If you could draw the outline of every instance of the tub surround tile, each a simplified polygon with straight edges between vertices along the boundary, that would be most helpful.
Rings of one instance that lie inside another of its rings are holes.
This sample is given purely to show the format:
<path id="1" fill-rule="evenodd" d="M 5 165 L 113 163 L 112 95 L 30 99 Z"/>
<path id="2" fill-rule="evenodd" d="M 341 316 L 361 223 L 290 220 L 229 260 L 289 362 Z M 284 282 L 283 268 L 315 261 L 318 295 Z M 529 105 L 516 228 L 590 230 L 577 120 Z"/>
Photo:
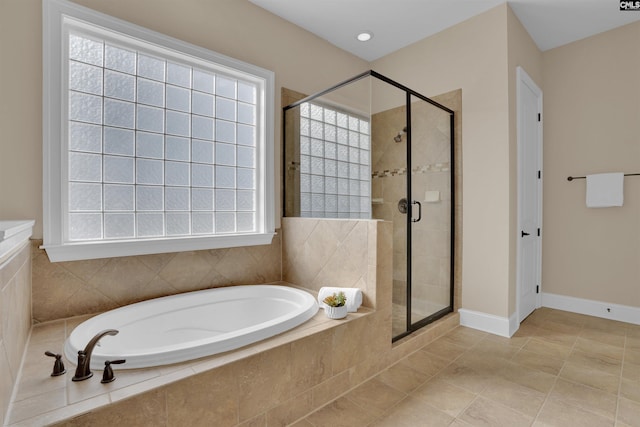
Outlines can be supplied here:
<path id="1" fill-rule="evenodd" d="M 118 411 L 109 410 L 109 408 L 105 408 L 76 418 L 68 422 L 63 423 L 63 425 L 78 427 L 89 425 L 97 427 L 128 426 L 138 426 L 142 427 L 147 426 L 151 427 L 168 425 L 167 412 L 167 403 L 166 392 L 163 390 L 146 393 L 147 394 L 141 396 L 132 398 L 122 402 Z"/>
<path id="2" fill-rule="evenodd" d="M 327 380 L 316 386 L 312 389 L 313 403 L 314 407 L 318 408 L 323 406 L 335 399 L 338 396 L 343 394 L 352 388 L 350 372 L 348 371 L 344 371 L 331 377 Z"/>
<path id="3" fill-rule="evenodd" d="M 291 352 L 290 345 L 276 348 L 269 352 L 260 353 L 245 360 L 243 364 L 243 369 L 238 371 L 239 403 L 239 410 L 240 422 L 249 419 L 267 410 L 272 406 L 280 404 L 291 397 L 291 389 L 289 385 L 291 381 Z"/>
<path id="4" fill-rule="evenodd" d="M 44 250 L 38 248 L 43 241 L 32 241 L 31 249 L 33 264 L 33 317 L 36 322 L 41 322 L 104 311 L 150 298 L 232 284 L 259 284 L 281 280 L 281 240 L 278 232 L 271 244 L 253 247 L 185 252 L 57 263 L 51 263 Z"/>
<path id="5" fill-rule="evenodd" d="M 38 414 L 34 411 L 34 416 L 23 421 L 13 423 L 10 418 L 8 426 L 16 427 L 23 427 L 44 426 L 53 425 L 57 423 L 65 424 L 74 420 L 67 420 L 74 416 L 87 413 L 98 408 L 103 407 L 109 404 L 109 399 L 108 395 L 102 395 L 82 401 L 73 405 L 69 405 L 47 412 Z"/>
<path id="6" fill-rule="evenodd" d="M 116 368 L 115 373 L 116 377 L 116 381 L 106 384 L 102 384 L 99 380 L 102 374 L 102 370 L 94 370 L 95 381 L 90 380 L 78 382 L 78 383 L 66 388 L 67 398 L 67 403 L 72 404 L 96 396 L 109 392 L 122 389 L 135 384 L 155 378 L 160 377 L 160 372 L 156 369 L 143 369 L 129 370 L 123 371 Z M 74 365 L 69 365 L 68 370 L 76 369 Z M 69 379 L 66 377 L 62 377 L 63 381 Z"/>
<path id="7" fill-rule="evenodd" d="M 168 425 L 234 425 L 238 423 L 239 403 L 237 398 L 238 394 L 238 373 L 235 365 L 229 365 L 222 368 L 199 375 L 192 376 L 181 381 L 172 384 L 166 388 L 166 403 L 168 415 Z"/>
<path id="8" fill-rule="evenodd" d="M 65 376 L 51 377 L 48 374 L 52 373 L 53 363 L 53 359 L 45 356 L 43 351 L 34 352 L 35 354 L 27 354 L 28 360 L 26 359 L 22 368 L 20 383 L 13 401 L 18 402 L 47 392 L 65 394 L 65 390 L 67 378 Z M 73 366 L 65 363 L 67 370 L 73 369 Z M 36 361 L 34 356 L 37 356 L 39 360 Z M 46 357 L 47 363 L 43 362 Z"/>
<path id="9" fill-rule="evenodd" d="M 8 361 L 5 352 L 3 343 L 0 340 L 0 421 L 4 422 L 7 418 L 6 414 L 8 410 L 14 385 L 15 380 L 8 368 Z"/>
<path id="10" fill-rule="evenodd" d="M 91 280 L 97 272 L 104 267 L 109 261 L 109 259 L 96 259 L 92 260 L 85 260 L 74 262 L 61 262 L 60 266 L 67 270 L 76 276 L 81 280 L 87 282 Z"/>
<path id="11" fill-rule="evenodd" d="M 111 300 L 116 301 L 120 301 L 130 298 L 134 300 L 139 300 L 138 290 L 150 281 L 155 277 L 155 273 L 135 257 L 110 258 L 87 283 L 90 287 L 95 289 L 102 294 Z"/>
<path id="12" fill-rule="evenodd" d="M 359 287 L 363 292 L 363 305 L 367 307 L 376 307 L 376 290 L 385 286 L 376 286 L 376 276 L 370 274 L 371 259 L 383 259 L 378 257 L 375 246 L 371 245 L 369 241 L 376 242 L 375 235 L 378 231 L 377 221 L 329 220 L 310 218 L 282 218 L 282 227 L 284 246 L 282 265 L 283 269 L 283 280 L 318 291 L 322 286 Z"/>
<path id="13" fill-rule="evenodd" d="M 4 424 L 7 420 L 11 397 L 16 384 L 23 354 L 28 342 L 31 324 L 31 273 L 32 267 L 29 242 L 20 243 L 0 264 L 0 424 Z"/>
<path id="14" fill-rule="evenodd" d="M 94 411 L 76 420 L 99 420 L 110 412 L 109 408 L 99 409 L 100 406 L 128 401 L 137 396 L 145 395 L 155 389 L 164 390 L 172 396 L 173 401 L 197 401 L 197 389 L 205 396 L 210 395 L 216 383 L 220 385 L 216 402 L 226 402 L 220 413 L 201 415 L 218 419 L 235 419 L 234 423 L 220 425 L 235 425 L 240 418 L 240 404 L 244 405 L 243 420 L 265 413 L 273 406 L 274 385 L 280 402 L 295 401 L 299 396 L 293 396 L 290 375 L 283 376 L 281 372 L 310 370 L 309 384 L 325 381 L 330 376 L 330 346 L 325 344 L 333 339 L 331 330 L 337 323 L 319 312 L 313 320 L 281 335 L 232 352 L 188 362 L 161 367 L 135 370 L 116 370 L 116 381 L 105 385 L 99 382 L 101 372 L 94 369 L 94 378 L 78 383 L 71 382 L 75 366 L 66 360 L 67 374 L 59 377 L 50 377 L 53 360 L 43 355 L 44 349 L 61 350 L 65 339 L 74 327 L 92 316 L 80 316 L 69 319 L 38 324 L 34 326 L 23 368 L 23 374 L 13 406 L 11 424 L 47 424 Z M 359 313 L 350 313 L 351 320 L 372 316 L 371 310 L 362 309 Z M 176 406 L 168 405 L 175 414 L 189 406 L 185 404 Z M 313 342 L 311 337 L 303 338 L 307 334 L 320 334 L 320 343 Z M 214 401 L 204 405 L 199 401 L 194 407 L 215 408 Z M 286 407 L 282 405 L 272 416 L 282 417 Z M 313 401 L 313 393 L 310 388 L 306 399 Z M 238 364 L 249 367 L 239 374 Z M 193 408 L 192 415 L 198 419 L 197 410 Z M 311 363 L 305 356 L 313 356 Z M 246 395 L 241 399 L 240 390 Z M 301 390 L 305 382 L 300 383 Z M 226 379 L 218 380 L 223 375 Z M 232 400 L 225 400 L 230 395 Z M 258 388 L 255 381 L 261 384 Z"/>
<path id="15" fill-rule="evenodd" d="M 359 320 L 366 325 L 366 319 L 375 319 L 375 312 L 351 313 L 352 318 L 345 323 L 329 320 L 320 312 L 307 328 L 320 338 L 319 343 L 311 343 L 311 337 L 292 336 L 289 343 L 280 341 L 282 336 L 274 337 L 269 350 L 269 340 L 240 350 L 240 356 L 234 361 L 228 357 L 236 352 L 210 357 L 223 360 L 215 369 L 204 370 L 207 360 L 187 362 L 166 367 L 140 370 L 116 370 L 117 380 L 106 387 L 103 394 L 95 394 L 103 385 L 99 383 L 99 372 L 94 372 L 95 378 L 83 383 L 71 383 L 70 378 L 73 372 L 57 378 L 48 377 L 52 362 L 45 357 L 34 357 L 32 363 L 35 375 L 52 384 L 59 380 L 63 386 L 57 394 L 55 387 L 51 392 L 32 395 L 16 402 L 9 425 L 48 425 L 58 422 L 62 425 L 110 425 L 115 422 L 124 425 L 135 425 L 140 419 L 131 409 L 137 399 L 152 407 L 158 399 L 166 404 L 166 425 L 180 424 L 174 420 L 190 419 L 192 425 L 197 425 L 199 420 L 221 420 L 217 425 L 233 425 L 254 420 L 260 425 L 263 414 L 266 425 L 281 425 L 294 422 L 308 413 L 332 401 L 337 396 L 348 392 L 396 361 L 390 356 L 361 361 L 354 366 L 335 375 L 326 376 L 328 365 L 322 368 L 322 363 L 330 364 L 327 354 L 315 354 L 312 362 L 305 358 L 319 348 L 342 328 Z M 60 339 L 82 320 L 91 316 L 84 316 L 63 321 L 34 325 L 34 341 L 29 344 L 40 348 L 53 344 L 45 330 Z M 292 372 L 306 370 L 314 371 L 308 384 L 319 383 L 297 394 L 291 386 Z M 356 388 L 349 403 L 361 408 L 353 400 L 362 400 L 361 405 L 369 399 L 379 399 L 375 395 L 367 396 L 366 390 Z M 54 402 L 43 406 L 38 404 L 34 412 L 29 409 L 29 418 L 19 420 L 31 404 L 50 394 Z M 400 400 L 406 393 L 378 380 L 379 387 L 389 391 L 392 400 Z M 164 425 L 157 418 L 149 417 L 153 422 L 139 425 Z M 65 398 L 73 400 L 64 406 L 58 407 Z M 351 333 L 363 333 L 358 325 Z M 260 353 L 255 353 L 251 347 L 260 347 Z M 37 415 L 38 408 L 49 410 Z M 376 418 L 367 413 L 367 421 Z M 112 414 L 123 412 L 120 419 Z"/>
<path id="16" fill-rule="evenodd" d="M 266 426 L 286 426 L 307 415 L 315 409 L 313 402 L 313 394 L 311 390 L 308 390 L 280 404 L 266 412 Z"/>
<path id="17" fill-rule="evenodd" d="M 333 337 L 332 331 L 324 331 L 310 337 L 302 338 L 291 343 L 291 381 L 289 385 L 292 389 L 291 393 L 295 395 L 316 385 L 330 378 L 332 374 L 332 350 L 331 348 Z"/>
<path id="18" fill-rule="evenodd" d="M 40 413 L 45 413 L 57 409 L 62 408 L 66 406 L 66 397 L 63 389 L 58 389 L 36 395 L 20 401 L 13 402 L 11 406 L 10 421 L 12 423 L 23 421 L 30 418 L 35 414 Z"/>
<path id="19" fill-rule="evenodd" d="M 161 254 L 141 255 L 135 257 L 142 263 L 156 274 L 158 274 L 176 255 L 176 253 L 165 253 Z M 217 251 L 212 251 L 212 260 L 215 260 L 215 254 L 220 253 Z M 219 251 L 222 252 L 222 250 Z"/>
<path id="20" fill-rule="evenodd" d="M 143 381 L 121 388 L 115 389 L 109 393 L 100 395 L 101 396 L 108 396 L 111 403 L 116 403 L 144 393 L 173 383 L 195 375 L 195 372 L 188 366 L 178 370 L 177 370 L 168 374 L 155 376 L 153 378 Z M 121 376 L 126 375 L 125 371 L 118 372 L 116 373 Z"/>

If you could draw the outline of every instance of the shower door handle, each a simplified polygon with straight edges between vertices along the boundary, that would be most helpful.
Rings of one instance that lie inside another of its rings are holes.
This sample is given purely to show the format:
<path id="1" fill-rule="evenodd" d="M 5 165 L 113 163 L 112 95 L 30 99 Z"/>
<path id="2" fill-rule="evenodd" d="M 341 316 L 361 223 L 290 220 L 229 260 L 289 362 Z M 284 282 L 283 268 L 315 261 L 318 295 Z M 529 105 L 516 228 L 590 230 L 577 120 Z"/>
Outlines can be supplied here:
<path id="1" fill-rule="evenodd" d="M 422 214 L 422 207 L 420 202 L 415 200 L 411 202 L 413 203 L 411 204 L 417 204 L 418 206 L 418 218 L 416 219 L 412 219 L 412 222 L 418 222 L 421 220 Z"/>

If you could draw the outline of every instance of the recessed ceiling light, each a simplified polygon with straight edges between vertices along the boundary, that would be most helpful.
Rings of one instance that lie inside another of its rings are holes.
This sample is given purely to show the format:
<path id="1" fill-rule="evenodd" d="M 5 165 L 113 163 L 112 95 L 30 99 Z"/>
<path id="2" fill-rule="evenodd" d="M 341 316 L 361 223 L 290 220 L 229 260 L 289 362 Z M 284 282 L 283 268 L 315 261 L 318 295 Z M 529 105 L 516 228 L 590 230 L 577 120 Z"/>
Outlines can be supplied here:
<path id="1" fill-rule="evenodd" d="M 366 31 L 358 34 L 356 37 L 359 41 L 364 42 L 369 41 L 373 36 L 372 32 Z"/>

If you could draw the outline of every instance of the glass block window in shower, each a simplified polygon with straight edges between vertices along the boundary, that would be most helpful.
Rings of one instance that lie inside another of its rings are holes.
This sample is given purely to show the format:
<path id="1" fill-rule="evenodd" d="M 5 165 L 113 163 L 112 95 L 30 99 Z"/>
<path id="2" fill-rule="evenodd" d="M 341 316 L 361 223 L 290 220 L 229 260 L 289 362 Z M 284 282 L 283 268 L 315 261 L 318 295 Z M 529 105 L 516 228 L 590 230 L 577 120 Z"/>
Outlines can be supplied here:
<path id="1" fill-rule="evenodd" d="M 367 119 L 329 107 L 309 102 L 300 104 L 300 217 L 352 218 L 371 218 L 370 182 L 370 125 Z"/>

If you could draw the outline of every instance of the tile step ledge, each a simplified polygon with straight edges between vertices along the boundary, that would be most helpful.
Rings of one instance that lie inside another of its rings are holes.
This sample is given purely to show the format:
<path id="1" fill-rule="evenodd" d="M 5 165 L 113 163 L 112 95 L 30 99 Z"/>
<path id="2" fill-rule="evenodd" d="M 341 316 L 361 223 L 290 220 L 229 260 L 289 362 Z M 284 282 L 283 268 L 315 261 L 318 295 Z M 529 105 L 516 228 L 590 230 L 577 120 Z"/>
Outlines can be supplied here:
<path id="1" fill-rule="evenodd" d="M 0 264 L 6 260 L 26 241 L 31 237 L 35 220 L 0 220 Z"/>

